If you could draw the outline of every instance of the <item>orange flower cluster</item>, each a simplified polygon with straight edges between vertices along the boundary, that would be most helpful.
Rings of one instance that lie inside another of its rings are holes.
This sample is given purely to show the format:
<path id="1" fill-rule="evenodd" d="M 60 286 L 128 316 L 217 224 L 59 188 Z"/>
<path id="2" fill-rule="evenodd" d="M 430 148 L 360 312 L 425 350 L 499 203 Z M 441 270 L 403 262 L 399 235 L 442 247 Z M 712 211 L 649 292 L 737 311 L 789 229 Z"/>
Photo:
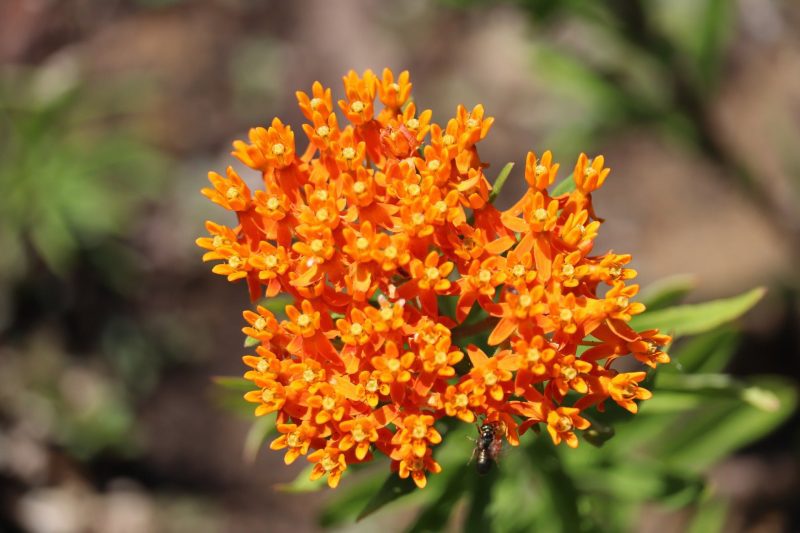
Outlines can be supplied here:
<path id="1" fill-rule="evenodd" d="M 286 464 L 305 454 L 313 465 L 312 479 L 325 475 L 334 488 L 348 465 L 370 460 L 376 449 L 392 459 L 392 469 L 424 488 L 427 474 L 441 471 L 431 449 L 443 440 L 434 423 L 445 416 L 468 422 L 498 422 L 512 446 L 530 426 L 543 423 L 555 443 L 577 446 L 576 432 L 590 426 L 581 411 L 610 400 L 632 412 L 651 393 L 639 386 L 646 372 L 617 372 L 609 363 L 627 354 L 649 366 L 670 361 L 662 349 L 671 339 L 655 331 L 634 332 L 626 323 L 645 308 L 632 300 L 639 287 L 625 284 L 637 274 L 626 266 L 632 257 L 618 254 L 590 255 L 601 221 L 593 212 L 591 194 L 603 184 L 609 172 L 601 156 L 591 160 L 581 154 L 574 169 L 575 191 L 557 196 L 547 193 L 559 170 L 549 154 L 528 154 L 524 173 L 529 189 L 509 211 L 498 211 L 490 201 L 491 187 L 476 148 L 494 123 L 479 104 L 470 111 L 461 106 L 444 127 L 431 121 L 431 110 L 419 112 L 410 97 L 411 86 L 407 71 L 396 77 L 387 68 L 380 78 L 368 70 L 361 77 L 352 71 L 344 78 L 345 96 L 337 105 L 349 124 L 341 125 L 330 90 L 315 82 L 310 93 L 297 92 L 298 105 L 308 122 L 301 127 L 310 141 L 307 150 L 298 153 L 293 130 L 276 118 L 268 128 L 252 128 L 248 142 L 235 141 L 233 155 L 263 177 L 263 187 L 253 192 L 231 167 L 224 176 L 210 172 L 212 187 L 202 193 L 237 216 L 236 228 L 207 222 L 210 237 L 198 239 L 206 261 L 221 261 L 212 270 L 231 281 L 246 280 L 252 300 L 286 294 L 294 301 L 280 317 L 261 306 L 244 312 L 245 334 L 259 341 L 255 354 L 243 357 L 255 389 L 245 395 L 258 416 L 276 412 L 279 435 L 270 448 L 285 451 Z M 458 342 L 482 330 L 493 355 Z"/>

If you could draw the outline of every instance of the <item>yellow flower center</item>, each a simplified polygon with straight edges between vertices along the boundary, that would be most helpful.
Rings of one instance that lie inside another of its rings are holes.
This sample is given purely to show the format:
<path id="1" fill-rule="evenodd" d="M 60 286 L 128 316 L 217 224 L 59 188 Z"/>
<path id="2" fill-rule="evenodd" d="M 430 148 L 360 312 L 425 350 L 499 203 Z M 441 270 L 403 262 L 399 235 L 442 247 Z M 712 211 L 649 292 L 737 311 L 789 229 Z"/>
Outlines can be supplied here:
<path id="1" fill-rule="evenodd" d="M 258 330 L 259 331 L 263 331 L 267 324 L 267 320 L 263 317 L 259 317 L 254 323 L 253 325 L 254 329 Z"/>
<path id="2" fill-rule="evenodd" d="M 274 197 L 271 197 L 267 200 L 266 205 L 269 210 L 275 210 L 279 208 L 280 207 L 280 203 L 279 199 L 273 196 Z"/>
<path id="3" fill-rule="evenodd" d="M 368 438 L 368 434 L 364 431 L 362 426 L 359 424 L 354 427 L 352 433 L 353 439 L 357 442 L 361 442 Z"/>
<path id="4" fill-rule="evenodd" d="M 562 270 L 562 275 L 566 277 L 571 277 L 575 274 L 575 269 L 573 265 L 567 263 L 563 265 Z"/>
<path id="5" fill-rule="evenodd" d="M 631 399 L 635 397 L 637 389 L 638 389 L 638 385 L 634 382 L 628 381 L 622 389 L 622 395 L 624 399 Z"/>
<path id="6" fill-rule="evenodd" d="M 565 380 L 570 381 L 576 378 L 577 376 L 577 372 L 574 368 L 570 367 L 565 367 L 561 369 L 561 375 Z"/>
<path id="7" fill-rule="evenodd" d="M 562 309 L 559 314 L 561 321 L 566 322 L 570 321 L 572 319 L 573 315 L 572 311 L 569 309 Z"/>
<path id="8" fill-rule="evenodd" d="M 395 372 L 399 370 L 401 365 L 399 360 L 395 359 L 391 359 L 387 361 L 387 366 L 390 371 L 394 373 Z"/>
<path id="9" fill-rule="evenodd" d="M 264 373 L 268 371 L 269 367 L 269 365 L 267 361 L 263 359 L 261 359 L 257 364 L 256 370 L 261 373 Z"/>
<path id="10" fill-rule="evenodd" d="M 239 197 L 239 192 L 238 188 L 232 186 L 232 187 L 228 188 L 226 192 L 226 196 L 227 200 L 231 201 Z"/>
<path id="11" fill-rule="evenodd" d="M 421 188 L 416 184 L 410 184 L 407 190 L 411 196 L 417 196 L 421 193 Z"/>
<path id="12" fill-rule="evenodd" d="M 455 144 L 456 141 L 454 136 L 450 134 L 445 134 L 442 139 L 443 143 L 446 145 L 451 145 Z"/>
<path id="13" fill-rule="evenodd" d="M 490 271 L 486 269 L 481 269 L 478 274 L 478 278 L 481 283 L 488 283 L 491 281 L 492 275 L 491 271 Z"/>
<path id="14" fill-rule="evenodd" d="M 302 314 L 298 317 L 297 322 L 297 324 L 301 327 L 307 327 L 311 322 L 311 318 L 306 314 Z"/>
<path id="15" fill-rule="evenodd" d="M 466 126 L 471 129 L 476 128 L 479 124 L 479 123 L 476 119 L 472 118 L 471 118 L 466 121 Z"/>
<path id="16" fill-rule="evenodd" d="M 532 347 L 527 350 L 526 354 L 526 358 L 528 362 L 533 363 L 537 363 L 541 359 L 541 355 L 540 351 L 536 348 Z"/>
<path id="17" fill-rule="evenodd" d="M 392 83 L 388 85 L 388 89 L 393 92 L 399 92 L 400 88 L 400 86 L 396 83 Z"/>
<path id="18" fill-rule="evenodd" d="M 423 424 L 416 424 L 413 429 L 412 434 L 413 438 L 419 440 L 424 439 L 427 433 L 427 427 Z"/>
<path id="19" fill-rule="evenodd" d="M 279 156 L 284 154 L 285 152 L 285 146 L 281 143 L 275 143 L 272 147 L 271 151 L 274 155 Z"/>
<path id="20" fill-rule="evenodd" d="M 363 332 L 363 327 L 361 324 L 357 323 L 353 323 L 350 328 L 350 334 L 354 336 L 358 336 L 362 334 Z"/>
<path id="21" fill-rule="evenodd" d="M 468 398 L 466 394 L 459 394 L 455 397 L 454 402 L 457 407 L 462 408 L 466 407 L 468 404 Z"/>
<path id="22" fill-rule="evenodd" d="M 444 213 L 446 212 L 448 207 L 445 201 L 441 200 L 438 200 L 434 206 L 440 213 Z"/>
<path id="23" fill-rule="evenodd" d="M 355 113 L 360 113 L 364 110 L 365 106 L 363 102 L 356 100 L 350 104 L 350 110 Z"/>
<path id="24" fill-rule="evenodd" d="M 330 472 L 337 469 L 339 467 L 339 463 L 331 458 L 328 454 L 320 461 L 321 466 L 326 472 Z"/>
<path id="25" fill-rule="evenodd" d="M 355 158 L 356 154 L 356 150 L 352 147 L 345 147 L 342 151 L 342 157 L 346 159 L 347 160 L 351 160 Z"/>
<path id="26" fill-rule="evenodd" d="M 414 118 L 410 118 L 406 123 L 406 127 L 409 129 L 414 130 L 418 128 L 419 127 L 419 123 L 418 119 Z"/>
<path id="27" fill-rule="evenodd" d="M 328 198 L 328 194 L 327 190 L 323 189 L 318 189 L 315 193 L 316 198 L 321 201 L 326 201 Z"/>
<path id="28" fill-rule="evenodd" d="M 378 390 L 379 386 L 377 379 L 372 378 L 366 383 L 365 388 L 369 393 L 374 393 Z"/>
<path id="29" fill-rule="evenodd" d="M 512 274 L 516 277 L 521 277 L 525 274 L 526 270 L 524 266 L 521 264 L 516 264 L 512 269 Z"/>
<path id="30" fill-rule="evenodd" d="M 426 269 L 425 274 L 427 279 L 431 280 L 435 280 L 439 278 L 439 270 L 435 267 L 430 267 Z"/>
<path id="31" fill-rule="evenodd" d="M 385 307 L 380 310 L 380 314 L 381 318 L 385 321 L 389 321 L 393 318 L 394 314 L 393 310 L 389 307 Z"/>
<path id="32" fill-rule="evenodd" d="M 587 179 L 588 178 L 592 177 L 597 174 L 597 171 L 592 167 L 587 167 L 584 171 L 584 175 Z"/>
<path id="33" fill-rule="evenodd" d="M 215 235 L 212 240 L 212 247 L 217 248 L 221 247 L 224 243 L 225 239 L 219 235 Z"/>
<path id="34" fill-rule="evenodd" d="M 439 366 L 444 366 L 447 362 L 448 360 L 447 353 L 443 351 L 439 351 L 435 353 L 434 362 Z"/>
<path id="35" fill-rule="evenodd" d="M 573 424 L 571 419 L 565 416 L 561 416 L 558 421 L 556 426 L 557 431 L 561 432 L 565 432 L 569 431 L 573 428 Z"/>
<path id="36" fill-rule="evenodd" d="M 493 386 L 497 383 L 498 379 L 498 378 L 494 372 L 488 372 L 484 377 L 484 381 L 487 386 Z"/>
<path id="37" fill-rule="evenodd" d="M 544 222 L 548 217 L 548 211 L 543 208 L 537 208 L 534 212 L 534 217 L 536 221 L 540 222 Z"/>
<path id="38" fill-rule="evenodd" d="M 274 398 L 274 394 L 271 390 L 267 389 L 264 389 L 261 396 L 263 401 L 263 402 L 268 403 L 272 402 Z"/>
<path id="39" fill-rule="evenodd" d="M 538 178 L 542 176 L 546 173 L 547 173 L 547 169 L 545 166 L 541 165 L 537 165 L 534 170 L 534 176 Z"/>
<path id="40" fill-rule="evenodd" d="M 524 294 L 519 297 L 519 306 L 525 308 L 527 308 L 531 306 L 533 302 L 533 300 L 531 296 L 527 294 Z"/>
<path id="41" fill-rule="evenodd" d="M 421 225 L 425 222 L 425 219 L 424 214 L 417 212 L 412 214 L 412 223 L 418 226 Z"/>
<path id="42" fill-rule="evenodd" d="M 427 165 L 429 170 L 434 172 L 438 170 L 441 166 L 441 164 L 439 160 L 432 160 Z"/>
<path id="43" fill-rule="evenodd" d="M 611 267 L 610 267 L 608 272 L 610 276 L 614 278 L 618 278 L 622 273 L 622 269 L 619 265 L 615 265 Z"/>
<path id="44" fill-rule="evenodd" d="M 362 236 L 363 237 L 359 237 L 356 241 L 356 248 L 362 251 L 367 250 L 369 247 L 370 241 L 366 238 Z"/>
<path id="45" fill-rule="evenodd" d="M 323 100 L 315 97 L 310 100 L 310 104 L 312 109 L 315 109 L 320 106 L 323 102 Z"/>
<path id="46" fill-rule="evenodd" d="M 406 461 L 410 471 L 424 471 L 424 463 L 423 459 L 413 456 L 410 462 Z"/>
<path id="47" fill-rule="evenodd" d="M 303 380 L 309 383 L 310 383 L 316 380 L 316 376 L 315 372 L 311 369 L 305 369 L 302 375 Z"/>
<path id="48" fill-rule="evenodd" d="M 241 258 L 237 255 L 232 255 L 228 260 L 228 264 L 231 268 L 236 269 L 237 269 L 241 266 L 243 262 Z"/>
<path id="49" fill-rule="evenodd" d="M 278 264 L 278 258 L 274 255 L 267 255 L 264 260 L 265 262 L 265 266 L 266 266 L 271 269 L 276 267 Z"/>
<path id="50" fill-rule="evenodd" d="M 384 253 L 385 257 L 391 260 L 396 258 L 398 254 L 398 251 L 396 247 L 392 245 L 390 245 L 385 248 Z"/>
<path id="51" fill-rule="evenodd" d="M 329 214 L 328 210 L 324 208 L 320 208 L 320 209 L 316 211 L 315 215 L 318 220 L 323 221 L 327 220 L 329 215 Z"/>
<path id="52" fill-rule="evenodd" d="M 353 185 L 353 190 L 356 194 L 360 194 L 363 193 L 366 187 L 364 183 L 362 182 L 355 182 Z"/>
<path id="53" fill-rule="evenodd" d="M 323 138 L 327 137 L 330 133 L 330 128 L 326 125 L 320 125 L 316 130 L 316 132 L 318 136 Z"/>
<path id="54" fill-rule="evenodd" d="M 324 248 L 324 242 L 320 239 L 314 239 L 310 244 L 310 246 L 311 250 L 315 253 L 317 253 L 321 252 Z"/>
<path id="55" fill-rule="evenodd" d="M 292 448 L 295 448 L 299 446 L 302 441 L 299 435 L 295 432 L 291 433 L 287 436 L 287 445 Z"/>
<path id="56" fill-rule="evenodd" d="M 627 308 L 629 304 L 629 300 L 625 297 L 621 296 L 616 299 L 616 305 L 620 308 Z"/>
<path id="57" fill-rule="evenodd" d="M 329 411 L 335 408 L 336 404 L 336 400 L 334 398 L 326 396 L 323 400 L 322 403 L 322 408 L 327 411 Z"/>

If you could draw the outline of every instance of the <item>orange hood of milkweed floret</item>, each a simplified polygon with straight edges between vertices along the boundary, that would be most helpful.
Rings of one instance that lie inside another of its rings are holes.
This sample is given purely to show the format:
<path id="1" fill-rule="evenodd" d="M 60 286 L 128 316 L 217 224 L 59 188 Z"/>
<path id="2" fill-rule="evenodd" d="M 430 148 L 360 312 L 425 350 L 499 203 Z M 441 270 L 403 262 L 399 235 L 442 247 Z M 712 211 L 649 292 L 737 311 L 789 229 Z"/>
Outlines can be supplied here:
<path id="1" fill-rule="evenodd" d="M 630 255 L 591 253 L 601 221 L 594 213 L 591 196 L 609 176 L 603 157 L 580 156 L 573 170 L 574 192 L 552 197 L 550 192 L 559 168 L 549 152 L 528 154 L 523 175 L 529 189 L 510 210 L 498 211 L 490 201 L 491 188 L 476 146 L 487 135 L 493 122 L 480 104 L 469 110 L 462 106 L 444 126 L 431 121 L 432 111 L 417 111 L 407 71 L 396 77 L 387 68 L 379 78 L 371 71 L 344 77 L 345 98 L 334 103 L 331 90 L 315 82 L 310 93 L 296 92 L 308 147 L 298 151 L 294 130 L 276 118 L 270 126 L 251 129 L 248 142 L 235 141 L 233 155 L 263 177 L 263 187 L 253 192 L 232 168 L 208 175 L 213 187 L 202 191 L 210 200 L 235 213 L 239 224 L 231 228 L 208 221 L 209 237 L 198 239 L 206 261 L 219 261 L 212 270 L 232 281 L 246 280 L 252 301 L 286 294 L 292 301 L 279 318 L 262 306 L 244 312 L 246 334 L 260 342 L 255 353 L 244 357 L 254 390 L 246 394 L 258 416 L 276 412 L 279 435 L 270 448 L 284 450 L 287 464 L 303 455 L 314 464 L 312 479 L 325 475 L 333 488 L 349 464 L 370 460 L 376 451 L 391 457 L 393 470 L 424 488 L 427 474 L 441 471 L 431 451 L 443 439 L 433 425 L 443 417 L 502 422 L 507 440 L 512 444 L 532 425 L 543 424 L 555 443 L 578 446 L 577 432 L 591 425 L 581 412 L 610 400 L 633 412 L 651 393 L 639 386 L 645 372 L 619 373 L 608 364 L 627 355 L 651 367 L 670 361 L 662 349 L 671 339 L 657 331 L 634 332 L 626 323 L 645 308 L 633 300 L 639 286 L 626 284 L 637 274 L 628 267 Z M 493 354 L 457 342 L 461 337 L 484 331 Z M 484 318 L 464 323 L 476 308 L 482 308 Z"/>

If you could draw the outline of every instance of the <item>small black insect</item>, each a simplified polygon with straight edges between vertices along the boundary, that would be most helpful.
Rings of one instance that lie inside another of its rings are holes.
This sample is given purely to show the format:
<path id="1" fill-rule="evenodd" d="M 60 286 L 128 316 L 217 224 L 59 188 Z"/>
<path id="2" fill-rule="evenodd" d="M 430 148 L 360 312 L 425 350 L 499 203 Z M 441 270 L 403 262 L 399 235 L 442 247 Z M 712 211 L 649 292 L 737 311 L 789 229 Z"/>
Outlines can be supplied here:
<path id="1" fill-rule="evenodd" d="M 479 429 L 479 436 L 472 456 L 476 458 L 476 470 L 481 475 L 485 475 L 491 470 L 492 466 L 496 462 L 502 448 L 502 437 L 504 433 L 501 422 L 484 423 Z"/>

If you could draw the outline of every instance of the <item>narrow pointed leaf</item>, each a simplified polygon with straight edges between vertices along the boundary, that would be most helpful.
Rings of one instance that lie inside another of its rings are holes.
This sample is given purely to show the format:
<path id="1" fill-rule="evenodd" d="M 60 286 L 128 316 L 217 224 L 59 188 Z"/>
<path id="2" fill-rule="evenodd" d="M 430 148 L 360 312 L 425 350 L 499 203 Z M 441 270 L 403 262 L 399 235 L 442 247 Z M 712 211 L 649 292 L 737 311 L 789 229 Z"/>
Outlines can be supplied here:
<path id="1" fill-rule="evenodd" d="M 303 493 L 316 492 L 327 486 L 326 477 L 323 476 L 316 480 L 311 480 L 309 477 L 315 465 L 310 464 L 302 470 L 292 482 L 283 484 L 276 485 L 275 489 L 280 492 L 289 493 Z"/>
<path id="2" fill-rule="evenodd" d="M 385 481 L 378 490 L 367 503 L 358 515 L 356 520 L 360 520 L 379 510 L 386 505 L 395 501 L 400 498 L 414 492 L 417 488 L 411 477 L 402 480 L 396 473 L 392 473 L 387 477 Z"/>
<path id="3" fill-rule="evenodd" d="M 640 295 L 639 299 L 647 308 L 648 312 L 651 312 L 678 304 L 696 285 L 696 277 L 689 275 L 677 275 L 661 279 L 647 286 Z"/>
<path id="4" fill-rule="evenodd" d="M 492 187 L 489 197 L 489 203 L 493 203 L 494 201 L 500 193 L 514 165 L 514 162 L 508 162 L 503 168 L 498 175 Z"/>
<path id="5" fill-rule="evenodd" d="M 570 193 L 575 190 L 576 184 L 573 178 L 573 174 L 571 174 L 560 181 L 551 192 L 551 196 L 556 197 L 565 194 Z"/>
<path id="6" fill-rule="evenodd" d="M 246 436 L 243 451 L 244 461 L 250 464 L 254 463 L 258 453 L 269 436 L 271 434 L 275 432 L 275 415 L 271 414 L 266 416 L 258 417 L 252 424 Z"/>
<path id="7" fill-rule="evenodd" d="M 676 306 L 642 314 L 635 317 L 631 322 L 631 327 L 637 330 L 643 330 L 657 328 L 670 333 L 675 337 L 704 333 L 741 316 L 753 307 L 763 296 L 767 289 L 760 287 L 734 297 L 696 304 Z"/>

